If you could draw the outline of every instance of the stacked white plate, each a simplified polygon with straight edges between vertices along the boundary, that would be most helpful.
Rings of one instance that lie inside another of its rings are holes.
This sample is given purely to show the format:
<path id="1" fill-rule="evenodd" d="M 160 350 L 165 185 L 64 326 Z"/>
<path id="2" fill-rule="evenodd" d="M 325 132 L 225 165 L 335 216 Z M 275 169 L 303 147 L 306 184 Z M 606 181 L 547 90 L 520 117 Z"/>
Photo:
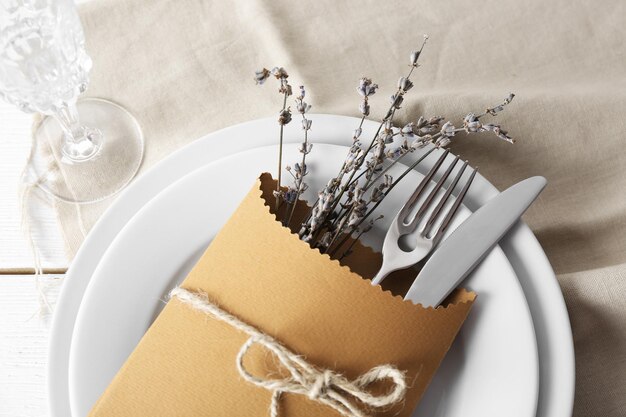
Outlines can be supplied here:
<path id="1" fill-rule="evenodd" d="M 275 172 L 277 127 L 274 119 L 263 119 L 231 127 L 204 137 L 170 156 L 136 181 L 122 193 L 89 234 L 67 274 L 54 319 L 49 362 L 49 395 L 53 417 L 84 417 L 129 355 L 163 306 L 164 296 L 172 286 L 180 282 L 263 171 Z M 539 244 L 527 226 L 520 221 L 463 285 L 480 294 L 474 308 L 416 412 L 420 415 L 445 416 L 569 417 L 572 411 L 574 382 L 574 361 L 572 337 L 565 305 L 553 272 Z M 311 192 L 320 188 L 340 166 L 358 119 L 328 115 L 312 115 L 314 151 L 309 155 Z M 380 211 L 393 213 L 437 157 L 431 154 L 388 198 Z M 465 200 L 465 207 L 456 220 L 457 224 L 496 194 L 497 190 L 485 179 L 478 176 Z M 285 131 L 285 161 L 298 161 L 301 132 L 294 122 Z M 374 247 L 382 238 L 387 225 L 382 221 L 368 238 Z M 364 124 L 364 135 L 372 134 L 378 126 L 373 121 Z M 418 154 L 405 158 L 409 165 Z"/>

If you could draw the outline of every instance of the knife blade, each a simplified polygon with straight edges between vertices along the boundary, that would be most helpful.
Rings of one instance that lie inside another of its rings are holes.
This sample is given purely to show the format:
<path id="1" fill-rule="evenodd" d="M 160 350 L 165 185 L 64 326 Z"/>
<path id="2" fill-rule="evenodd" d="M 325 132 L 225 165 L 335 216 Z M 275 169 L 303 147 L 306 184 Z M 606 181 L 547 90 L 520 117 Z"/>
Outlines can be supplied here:
<path id="1" fill-rule="evenodd" d="M 444 240 L 426 263 L 411 286 L 404 299 L 419 303 L 426 307 L 439 305 L 451 291 L 455 289 L 463 280 L 482 260 L 517 221 L 543 190 L 547 182 L 545 178 L 537 176 L 526 179 L 512 186 L 493 198 L 466 219 L 448 238 Z"/>

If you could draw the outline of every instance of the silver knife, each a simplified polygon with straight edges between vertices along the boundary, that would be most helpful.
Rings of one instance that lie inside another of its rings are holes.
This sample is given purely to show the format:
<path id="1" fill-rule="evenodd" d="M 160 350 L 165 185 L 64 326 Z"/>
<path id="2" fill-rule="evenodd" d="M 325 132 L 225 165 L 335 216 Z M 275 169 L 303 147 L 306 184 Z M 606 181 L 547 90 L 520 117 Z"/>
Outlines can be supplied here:
<path id="1" fill-rule="evenodd" d="M 516 222 L 543 190 L 547 182 L 545 178 L 537 176 L 529 178 L 514 185 L 493 198 L 466 219 L 440 246 L 426 263 L 420 272 L 407 293 L 404 299 L 427 306 L 438 306 L 450 292 L 456 288 L 463 280 L 482 260 Z"/>

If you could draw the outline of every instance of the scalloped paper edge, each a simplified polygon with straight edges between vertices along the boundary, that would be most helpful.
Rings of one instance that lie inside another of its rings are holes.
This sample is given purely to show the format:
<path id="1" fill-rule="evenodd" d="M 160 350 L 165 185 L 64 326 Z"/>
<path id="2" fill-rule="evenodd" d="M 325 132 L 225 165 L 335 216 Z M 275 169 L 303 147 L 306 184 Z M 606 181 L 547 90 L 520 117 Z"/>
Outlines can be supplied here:
<path id="1" fill-rule="evenodd" d="M 290 239 L 294 239 L 294 244 L 306 245 L 307 249 L 315 252 L 321 257 L 332 263 L 338 268 L 344 268 L 355 278 L 363 284 L 359 285 L 366 285 L 371 288 L 375 288 L 382 294 L 403 303 L 403 304 L 417 307 L 423 310 L 447 310 L 465 304 L 472 304 L 476 300 L 477 294 L 464 288 L 458 288 L 460 295 L 464 299 L 444 305 L 440 305 L 436 307 L 428 306 L 427 308 L 420 303 L 415 303 L 410 300 L 406 300 L 400 295 L 395 295 L 389 290 L 384 290 L 380 284 L 374 285 L 371 284 L 371 279 L 365 278 L 360 275 L 347 265 L 342 265 L 337 259 L 333 259 L 327 254 L 323 253 L 317 248 L 313 248 L 307 243 L 303 241 L 287 227 L 282 225 L 276 218 L 275 214 L 271 212 L 271 203 L 263 196 L 265 192 L 263 188 L 265 184 L 270 182 L 275 184 L 276 182 L 270 173 L 264 171 L 257 179 L 257 186 L 258 196 L 263 202 L 268 214 L 275 220 L 275 224 L 281 231 L 281 233 L 287 233 Z M 358 243 L 361 247 L 373 254 L 378 254 L 371 247 Z M 308 203 L 300 198 L 299 202 L 306 204 L 308 207 Z"/>

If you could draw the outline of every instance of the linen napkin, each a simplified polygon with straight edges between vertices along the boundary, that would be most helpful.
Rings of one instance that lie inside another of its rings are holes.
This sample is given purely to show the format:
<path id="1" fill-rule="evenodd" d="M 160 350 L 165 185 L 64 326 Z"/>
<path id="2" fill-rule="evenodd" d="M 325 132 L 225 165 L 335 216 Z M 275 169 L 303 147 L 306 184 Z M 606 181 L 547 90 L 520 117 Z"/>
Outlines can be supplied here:
<path id="1" fill-rule="evenodd" d="M 621 294 L 626 294 L 626 187 L 624 141 L 626 102 L 625 2 L 610 0 L 600 3 L 562 0 L 521 2 L 488 0 L 483 2 L 363 1 L 358 4 L 321 0 L 297 6 L 284 0 L 251 0 L 230 2 L 153 0 L 149 1 L 97 0 L 80 7 L 89 51 L 95 61 L 88 96 L 109 98 L 122 104 L 138 117 L 146 136 L 146 151 L 141 173 L 184 144 L 219 128 L 276 113 L 275 95 L 257 89 L 250 76 L 260 66 L 286 66 L 294 81 L 306 84 L 316 112 L 357 115 L 358 98 L 354 90 L 358 78 L 366 74 L 382 86 L 372 100 L 373 118 L 380 117 L 399 75 L 405 73 L 409 51 L 417 46 L 423 33 L 431 34 L 413 89 L 398 116 L 401 124 L 421 113 L 459 118 L 498 102 L 511 90 L 518 95 L 513 104 L 498 119 L 519 140 L 514 147 L 491 138 L 456 138 L 452 149 L 480 167 L 483 175 L 502 189 L 523 178 L 541 173 L 550 185 L 525 217 L 546 251 L 560 279 L 572 320 L 577 354 L 577 389 L 575 416 L 620 416 L 626 414 L 626 309 Z M 88 231 L 110 202 L 82 206 L 58 205 L 59 220 L 71 259 Z"/>

